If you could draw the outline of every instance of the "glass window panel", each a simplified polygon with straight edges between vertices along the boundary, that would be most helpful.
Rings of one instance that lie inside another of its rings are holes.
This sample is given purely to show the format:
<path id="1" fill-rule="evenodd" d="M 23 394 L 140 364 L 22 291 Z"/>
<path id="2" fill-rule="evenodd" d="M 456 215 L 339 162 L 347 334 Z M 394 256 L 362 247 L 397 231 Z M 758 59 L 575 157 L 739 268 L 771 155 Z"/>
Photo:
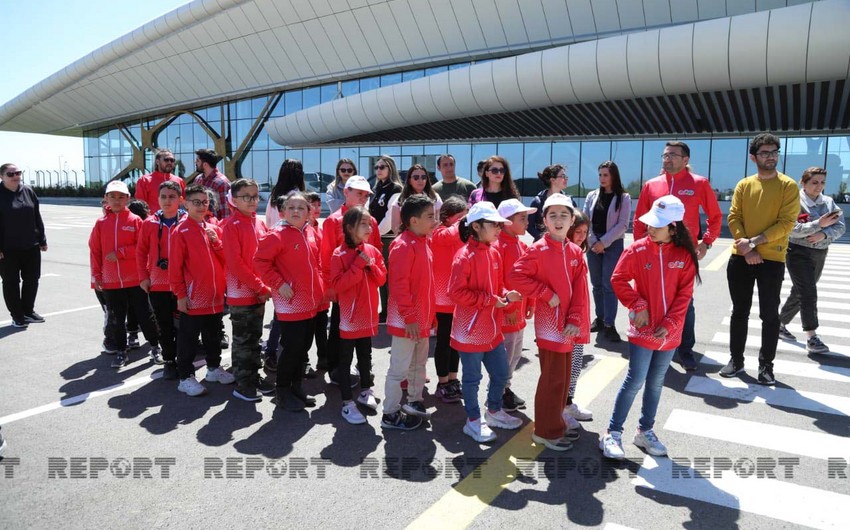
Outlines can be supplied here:
<path id="1" fill-rule="evenodd" d="M 175 138 L 175 143 L 180 145 L 174 145 L 172 151 L 177 152 L 182 150 L 183 146 L 194 146 L 194 119 L 191 123 L 184 125 L 180 125 L 179 132 L 179 136 Z"/>
<path id="2" fill-rule="evenodd" d="M 394 73 L 390 74 L 387 74 L 380 76 L 380 86 L 383 87 L 389 86 L 400 83 L 402 81 L 402 77 L 401 73 Z"/>
<path id="3" fill-rule="evenodd" d="M 234 131 L 231 139 L 231 143 L 234 149 L 238 147 L 246 137 L 248 134 L 252 125 L 252 120 L 235 120 L 235 126 L 230 130 Z"/>
<path id="4" fill-rule="evenodd" d="M 580 170 L 581 142 L 554 142 L 552 146 L 552 163 L 565 165 L 567 175 L 570 181 L 578 181 Z"/>
<path id="5" fill-rule="evenodd" d="M 401 154 L 406 155 L 420 155 L 424 154 L 424 145 L 401 145 Z"/>
<path id="6" fill-rule="evenodd" d="M 828 138 L 828 151 L 826 159 L 827 180 L 824 192 L 825 193 L 833 196 L 837 202 L 845 203 L 850 202 L 850 162 L 850 137 L 846 136 L 836 136 Z"/>
<path id="7" fill-rule="evenodd" d="M 521 143 L 500 143 L 497 147 L 497 154 L 507 160 L 510 166 L 511 176 L 519 190 L 524 184 L 524 180 L 526 177 L 524 167 L 524 145 Z"/>
<path id="8" fill-rule="evenodd" d="M 215 105 L 207 108 L 207 115 L 206 120 L 216 131 L 220 131 L 221 111 L 221 105 Z"/>
<path id="9" fill-rule="evenodd" d="M 321 163 L 321 149 L 304 149 L 302 152 L 302 162 L 305 173 L 317 173 L 320 171 Z"/>
<path id="10" fill-rule="evenodd" d="M 310 88 L 303 89 L 303 108 L 306 109 L 319 104 L 320 102 L 320 92 L 319 87 L 314 87 Z"/>
<path id="11" fill-rule="evenodd" d="M 537 173 L 541 171 L 547 166 L 551 164 L 551 143 L 534 142 L 524 144 L 524 165 L 525 171 L 523 180 L 517 182 L 517 186 L 522 196 L 533 196 L 543 189 L 543 184 L 537 176 Z"/>
<path id="12" fill-rule="evenodd" d="M 253 161 L 254 157 L 252 152 L 249 152 L 244 155 L 240 162 L 236 166 L 237 168 L 235 178 L 253 178 Z"/>
<path id="13" fill-rule="evenodd" d="M 711 140 L 685 140 L 690 149 L 690 156 L 689 163 L 692 173 L 704 176 L 708 175 L 708 171 L 710 164 L 710 158 Z"/>
<path id="14" fill-rule="evenodd" d="M 634 190 L 633 198 L 637 196 L 641 186 L 641 179 L 643 148 L 643 142 L 633 140 L 631 141 L 617 141 L 611 142 L 611 158 L 617 165 L 619 169 L 623 186 L 628 190 Z M 582 183 L 586 190 L 591 190 L 599 187 L 598 179 L 593 183 L 586 181 Z"/>
<path id="15" fill-rule="evenodd" d="M 357 163 L 360 155 L 360 149 L 356 147 L 344 147 L 339 149 L 339 159 L 346 158 L 351 160 L 355 162 L 356 168 L 359 172 L 360 167 Z M 330 172 L 333 175 L 335 171 L 335 163 Z"/>
<path id="16" fill-rule="evenodd" d="M 380 77 L 373 77 L 365 78 L 360 80 L 360 92 L 364 92 L 378 88 L 381 86 L 381 81 Z"/>
<path id="17" fill-rule="evenodd" d="M 574 170 L 570 176 L 567 191 L 568 195 L 574 195 L 580 197 L 585 197 L 588 191 L 598 188 L 598 166 L 603 162 L 611 159 L 611 142 L 582 142 L 581 151 L 581 161 L 578 178 L 577 179 Z"/>
<path id="18" fill-rule="evenodd" d="M 712 141 L 710 172 L 710 177 L 712 188 L 719 192 L 719 200 L 729 201 L 738 181 L 745 176 L 748 144 L 748 139 L 744 138 L 737 139 L 716 139 Z"/>
<path id="19" fill-rule="evenodd" d="M 467 62 L 462 62 L 464 63 L 460 63 L 447 66 L 449 70 L 453 70 L 456 69 L 469 67 L 471 63 Z"/>
<path id="20" fill-rule="evenodd" d="M 300 110 L 302 110 L 303 104 L 303 95 L 301 90 L 294 90 L 286 92 L 285 97 L 285 114 L 291 114 Z"/>
<path id="21" fill-rule="evenodd" d="M 796 180 L 799 180 L 804 170 L 811 166 L 824 167 L 826 158 L 826 137 L 806 137 L 804 138 L 788 138 L 783 151 L 785 163 L 784 168 L 779 170 Z"/>
<path id="22" fill-rule="evenodd" d="M 251 177 L 259 183 L 269 182 L 273 172 L 275 180 L 277 175 L 277 168 L 270 168 L 268 161 L 269 159 L 267 150 L 256 150 L 252 149 L 251 152 L 253 156 L 253 170 Z"/>
<path id="23" fill-rule="evenodd" d="M 344 97 L 356 94 L 361 91 L 360 84 L 360 80 L 353 80 L 349 81 L 342 82 L 342 93 L 343 97 Z"/>
<path id="24" fill-rule="evenodd" d="M 340 157 L 340 150 L 336 148 L 323 148 L 321 151 L 321 165 L 320 172 L 331 177 L 335 176 L 335 169 Z"/>
<path id="25" fill-rule="evenodd" d="M 473 177 L 471 179 L 475 184 L 481 181 L 480 177 L 477 172 L 477 166 L 480 161 L 485 160 L 491 156 L 497 154 L 497 148 L 496 144 L 489 143 L 485 144 L 473 144 L 472 147 L 472 165 L 471 163 L 472 170 L 469 174 Z"/>
<path id="26" fill-rule="evenodd" d="M 251 100 L 251 118 L 257 118 L 261 116 L 263 108 L 267 104 L 268 100 L 268 96 L 260 96 Z"/>
<path id="27" fill-rule="evenodd" d="M 642 182 L 659 175 L 662 170 L 662 161 L 661 157 L 663 153 L 666 142 L 666 140 L 648 140 L 643 142 L 643 155 Z"/>
<path id="28" fill-rule="evenodd" d="M 268 152 L 269 175 L 266 183 L 268 186 L 272 186 L 277 182 L 278 172 L 283 163 L 286 158 L 286 150 L 273 150 Z"/>
<path id="29" fill-rule="evenodd" d="M 285 93 L 280 96 L 277 102 L 270 115 L 271 118 L 281 117 L 286 114 L 285 103 Z"/>
<path id="30" fill-rule="evenodd" d="M 322 103 L 332 101 L 337 98 L 338 91 L 338 87 L 337 83 L 332 83 L 330 84 L 326 84 L 321 86 L 320 91 L 320 99 Z"/>
<path id="31" fill-rule="evenodd" d="M 465 178 L 474 182 L 478 181 L 477 175 L 472 162 L 471 144 L 453 144 L 447 146 L 446 153 L 452 154 L 455 158 L 456 164 L 456 175 Z"/>
<path id="32" fill-rule="evenodd" d="M 439 67 L 426 68 L 425 71 L 425 76 L 428 76 L 440 73 L 447 72 L 449 68 L 446 66 L 441 66 Z"/>
<path id="33" fill-rule="evenodd" d="M 267 151 L 272 143 L 267 132 L 264 124 L 261 128 L 253 145 L 251 149 L 257 150 L 261 149 Z"/>
<path id="34" fill-rule="evenodd" d="M 303 150 L 299 149 L 286 149 L 285 152 L 285 159 L 293 159 L 302 160 L 303 165 Z"/>
<path id="35" fill-rule="evenodd" d="M 235 118 L 240 119 L 247 119 L 252 118 L 252 101 L 249 99 L 243 99 L 235 102 L 235 106 L 236 112 Z"/>
<path id="36" fill-rule="evenodd" d="M 420 69 L 416 70 L 408 71 L 402 73 L 402 81 L 405 82 L 424 77 L 425 75 L 425 71 Z"/>

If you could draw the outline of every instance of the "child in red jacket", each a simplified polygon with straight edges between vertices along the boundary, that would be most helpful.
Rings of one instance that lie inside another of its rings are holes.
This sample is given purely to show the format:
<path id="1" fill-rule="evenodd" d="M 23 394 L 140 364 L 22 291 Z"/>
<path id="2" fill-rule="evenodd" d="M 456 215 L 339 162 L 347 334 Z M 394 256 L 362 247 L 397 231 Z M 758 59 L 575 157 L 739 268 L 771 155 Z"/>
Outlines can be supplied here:
<path id="1" fill-rule="evenodd" d="M 139 286 L 139 278 L 136 263 L 136 246 L 141 232 L 142 220 L 127 209 L 130 194 L 126 184 L 120 181 L 111 181 L 106 188 L 105 198 L 107 203 L 104 216 L 97 220 L 89 238 L 91 280 L 96 289 L 103 292 L 107 309 L 108 328 L 112 334 L 111 341 L 117 351 L 111 366 L 119 369 L 127 363 L 127 342 L 126 319 L 128 308 L 132 304 L 143 332 L 150 345 L 152 358 L 158 358 L 159 352 L 157 327 L 145 293 Z"/>
<path id="2" fill-rule="evenodd" d="M 629 411 L 639 390 L 646 382 L 638 427 L 632 442 L 654 457 L 667 455 L 666 447 L 658 439 L 653 429 L 665 376 L 675 351 L 680 344 L 686 312 L 690 304 L 695 279 L 699 279 L 697 255 L 693 240 L 684 222 L 685 206 L 676 196 L 668 195 L 655 200 L 650 211 L 639 218 L 645 224 L 649 235 L 636 241 L 624 251 L 612 275 L 611 284 L 620 302 L 629 309 L 629 368 L 625 379 L 617 395 L 607 432 L 600 441 L 600 448 L 606 458 L 625 459 L 622 443 L 622 430 Z"/>
<path id="3" fill-rule="evenodd" d="M 490 428 L 517 429 L 522 425 L 522 421 L 507 414 L 502 408 L 502 399 L 508 375 L 508 362 L 502 332 L 502 309 L 512 302 L 517 302 L 522 298 L 519 292 L 505 290 L 501 256 L 493 245 L 498 239 L 502 224 L 511 222 L 500 216 L 491 202 L 481 201 L 472 206 L 460 226 L 461 237 L 467 244 L 457 252 L 453 262 L 449 285 L 449 294 L 455 304 L 450 344 L 460 352 L 462 368 L 462 392 L 467 419 L 462 431 L 478 442 L 491 442 L 496 436 Z M 487 395 L 487 411 L 482 419 L 478 399 L 479 386 L 482 379 L 481 368 L 482 364 L 486 367 L 490 380 Z"/>
<path id="4" fill-rule="evenodd" d="M 224 306 L 225 278 L 222 235 L 221 228 L 205 221 L 210 202 L 204 187 L 195 184 L 186 189 L 187 217 L 175 227 L 170 248 L 168 270 L 171 289 L 177 298 L 177 308 L 180 313 L 180 324 L 177 336 L 177 367 L 180 380 L 178 390 L 190 396 L 198 396 L 206 393 L 205 387 L 195 379 L 193 365 L 198 337 L 200 333 L 206 357 L 207 368 L 206 381 L 231 385 L 236 379 L 221 367 L 221 345 L 219 337 Z"/>
<path id="5" fill-rule="evenodd" d="M 322 370 L 327 368 L 328 330 L 330 302 L 328 300 L 324 300 L 317 310 L 316 316 L 314 318 L 314 341 L 316 348 L 317 361 L 315 371 L 307 358 L 304 367 L 304 377 L 312 379 L 317 376 L 316 370 Z M 320 249 L 322 248 L 322 232 L 318 221 L 321 215 L 322 202 L 320 194 L 315 192 L 309 192 L 305 194 L 310 204 L 310 220 L 308 224 L 312 230 L 317 241 Z"/>
<path id="6" fill-rule="evenodd" d="M 371 337 L 378 334 L 378 289 L 386 280 L 386 272 L 381 251 L 366 242 L 372 234 L 371 216 L 363 206 L 357 206 L 347 210 L 343 218 L 342 228 L 345 235 L 345 243 L 336 249 L 331 259 L 330 273 L 331 285 L 337 295 L 340 308 L 340 345 L 339 362 L 334 379 L 339 382 L 343 403 L 341 414 L 346 421 L 353 424 L 364 424 L 366 420 L 353 401 L 350 380 L 350 369 L 354 352 L 356 348 L 361 390 L 356 401 L 373 410 L 377 410 L 378 404 L 372 390 L 373 378 L 371 371 Z"/>
<path id="7" fill-rule="evenodd" d="M 440 210 L 440 224 L 432 233 L 431 244 L 434 260 L 433 269 L 435 285 L 437 332 L 434 361 L 439 380 L 435 394 L 445 403 L 458 403 L 462 398 L 458 377 L 459 357 L 458 353 L 450 344 L 450 337 L 454 305 L 448 294 L 448 286 L 453 259 L 457 251 L 464 246 L 460 238 L 458 224 L 467 213 L 467 205 L 461 196 L 451 196 L 446 199 Z"/>
<path id="8" fill-rule="evenodd" d="M 136 256 L 141 288 L 147 293 L 157 321 L 164 364 L 163 371 L 163 380 L 178 380 L 177 361 L 175 316 L 177 312 L 176 299 L 171 291 L 168 276 L 168 259 L 174 229 L 179 221 L 187 213 L 181 208 L 182 200 L 182 188 L 175 181 L 167 180 L 160 184 L 158 200 L 160 209 L 142 223 L 141 235 L 137 245 Z"/>
<path id="9" fill-rule="evenodd" d="M 430 417 L 422 401 L 429 346 L 429 335 L 435 319 L 435 300 L 433 270 L 433 257 L 428 238 L 436 224 L 433 202 L 426 196 L 418 194 L 408 198 L 401 207 L 402 232 L 391 244 L 389 255 L 389 267 L 392 271 L 389 280 L 389 296 L 387 314 L 387 331 L 392 337 L 390 364 L 385 383 L 385 396 L 381 426 L 390 429 L 412 430 L 418 428 L 423 420 Z M 408 402 L 401 406 L 402 392 L 401 381 L 408 379 Z"/>
<path id="10" fill-rule="evenodd" d="M 230 312 L 233 330 L 232 356 L 236 386 L 232 394 L 237 398 L 252 402 L 261 401 L 260 394 L 268 395 L 275 393 L 275 387 L 260 377 L 259 371 L 262 366 L 262 357 L 259 342 L 262 336 L 262 331 L 265 303 L 271 295 L 271 290 L 265 286 L 254 269 L 254 259 L 260 238 L 267 231 L 264 222 L 256 214 L 260 198 L 258 184 L 252 179 L 240 179 L 232 183 L 229 193 L 232 214 L 221 222 L 223 235 L 227 285 L 226 296 Z"/>
<path id="11" fill-rule="evenodd" d="M 532 318 L 534 311 L 534 300 L 524 297 L 518 302 L 510 304 L 502 310 L 503 319 L 502 328 L 508 360 L 508 377 L 502 401 L 502 409 L 509 412 L 525 408 L 525 402 L 511 390 L 511 379 L 522 356 L 522 349 L 526 320 Z M 526 231 L 529 225 L 529 215 L 535 213 L 538 209 L 526 207 L 517 199 L 508 199 L 499 204 L 498 211 L 500 216 L 512 222 L 503 226 L 498 239 L 494 244 L 502 258 L 503 266 L 504 285 L 509 290 L 515 288 L 509 274 L 516 261 L 526 252 L 528 247 L 520 238 Z"/>
<path id="12" fill-rule="evenodd" d="M 276 227 L 261 238 L 254 260 L 256 270 L 264 284 L 271 288 L 276 318 L 279 322 L 282 351 L 278 359 L 276 377 L 276 402 L 278 407 L 294 412 L 304 410 L 305 406 L 315 406 L 315 400 L 302 389 L 303 365 L 312 342 L 314 316 L 325 294 L 320 270 L 319 247 L 313 232 L 308 226 L 310 205 L 303 192 L 292 192 L 283 198 L 279 210 L 282 220 Z"/>
<path id="13" fill-rule="evenodd" d="M 543 208 L 543 220 L 546 230 L 544 237 L 534 243 L 516 263 L 510 275 L 511 279 L 523 295 L 536 298 L 535 329 L 541 371 L 535 396 L 535 426 L 532 440 L 558 452 L 572 449 L 572 443 L 579 431 L 567 431 L 562 413 L 570 382 L 571 358 L 574 343 L 589 343 L 589 300 L 587 282 L 587 269 L 581 249 L 567 239 L 567 234 L 574 217 L 574 211 L 569 198 L 560 194 L 553 194 L 545 202 Z"/>

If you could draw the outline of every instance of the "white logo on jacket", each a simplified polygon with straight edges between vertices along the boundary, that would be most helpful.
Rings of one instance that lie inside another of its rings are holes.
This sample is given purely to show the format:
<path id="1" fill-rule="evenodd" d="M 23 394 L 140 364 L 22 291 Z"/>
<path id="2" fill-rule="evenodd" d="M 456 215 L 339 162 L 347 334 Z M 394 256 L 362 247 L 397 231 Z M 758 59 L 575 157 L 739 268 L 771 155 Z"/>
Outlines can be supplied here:
<path id="1" fill-rule="evenodd" d="M 685 261 L 672 261 L 668 263 L 668 268 L 672 268 L 670 269 L 676 268 L 683 269 L 685 265 Z"/>
<path id="2" fill-rule="evenodd" d="M 121 230 L 131 232 L 135 232 L 135 227 L 133 226 L 123 226 L 122 225 Z"/>
<path id="3" fill-rule="evenodd" d="M 695 191 L 691 189 L 683 189 L 678 191 L 678 195 L 691 196 L 695 195 Z"/>
<path id="4" fill-rule="evenodd" d="M 570 262 L 570 266 L 574 267 L 578 265 L 578 260 L 576 259 L 572 259 Z"/>

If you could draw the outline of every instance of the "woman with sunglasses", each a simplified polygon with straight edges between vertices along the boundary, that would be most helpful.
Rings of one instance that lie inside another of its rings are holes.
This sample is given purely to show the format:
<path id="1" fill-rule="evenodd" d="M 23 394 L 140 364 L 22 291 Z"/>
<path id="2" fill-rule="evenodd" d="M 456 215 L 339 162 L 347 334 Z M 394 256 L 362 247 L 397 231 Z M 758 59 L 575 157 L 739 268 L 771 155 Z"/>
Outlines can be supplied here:
<path id="1" fill-rule="evenodd" d="M 15 164 L 7 163 L 0 166 L 0 177 L 2 181 L 0 188 L 0 275 L 2 279 L 4 300 L 12 318 L 12 326 L 18 328 L 27 328 L 30 323 L 45 322 L 34 309 L 41 269 L 41 253 L 48 250 L 43 222 L 39 209 L 39 201 L 34 191 L 22 182 L 22 172 Z"/>
<path id="2" fill-rule="evenodd" d="M 338 161 L 336 168 L 334 181 L 328 185 L 326 192 L 327 194 L 327 201 L 329 209 L 329 215 L 339 209 L 345 202 L 345 197 L 343 191 L 348 178 L 357 173 L 357 168 L 352 159 L 344 158 Z"/>
<path id="3" fill-rule="evenodd" d="M 305 192 L 305 184 L 303 166 L 301 161 L 296 159 L 286 159 L 282 164 L 280 168 L 277 182 L 272 189 L 266 209 L 265 216 L 266 227 L 270 229 L 276 225 L 281 220 L 276 206 L 278 198 L 286 195 L 295 190 Z"/>
<path id="4" fill-rule="evenodd" d="M 439 212 L 442 206 L 442 201 L 439 195 L 433 189 L 427 169 L 422 164 L 415 164 L 409 168 L 406 181 L 400 194 L 390 199 L 390 215 L 384 218 L 383 222 L 378 226 L 382 231 L 386 228 L 393 233 L 399 233 L 401 229 L 401 207 L 406 199 L 412 195 L 417 194 L 423 194 L 430 198 L 435 204 L 435 217 L 439 219 Z"/>
<path id="5" fill-rule="evenodd" d="M 387 214 L 391 207 L 401 194 L 403 187 L 394 159 L 388 155 L 383 155 L 378 158 L 374 166 L 376 180 L 373 189 L 373 196 L 368 206 L 370 214 L 378 224 L 381 236 L 394 237 L 390 232 L 390 223 Z M 388 242 L 385 242 L 384 248 L 388 248 Z"/>
<path id="6" fill-rule="evenodd" d="M 502 200 L 514 198 L 519 200 L 520 196 L 511 176 L 510 167 L 507 160 L 500 156 L 491 156 L 486 160 L 482 169 L 481 182 L 481 187 L 473 191 L 469 198 L 468 202 L 470 207 L 476 203 L 482 201 L 487 201 L 493 203 L 497 209 Z"/>

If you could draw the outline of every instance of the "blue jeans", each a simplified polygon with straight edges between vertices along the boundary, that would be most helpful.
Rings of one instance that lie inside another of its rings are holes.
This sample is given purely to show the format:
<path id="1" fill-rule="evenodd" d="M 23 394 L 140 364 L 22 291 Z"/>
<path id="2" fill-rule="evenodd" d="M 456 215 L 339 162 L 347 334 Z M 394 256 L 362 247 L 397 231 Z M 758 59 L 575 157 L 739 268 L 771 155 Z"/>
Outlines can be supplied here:
<path id="1" fill-rule="evenodd" d="M 479 353 L 459 352 L 462 368 L 462 394 L 467 417 L 472 420 L 479 418 L 481 414 L 478 399 L 479 386 L 482 379 L 481 365 L 484 365 L 490 378 L 487 395 L 487 408 L 494 411 L 501 410 L 503 393 L 508 379 L 508 365 L 507 354 L 504 343 L 500 343 L 497 347 L 490 351 Z"/>
<path id="2" fill-rule="evenodd" d="M 695 317 L 694 300 L 691 298 L 685 317 L 682 334 L 681 342 L 676 351 L 681 355 L 690 355 L 692 358 L 693 348 L 695 345 Z"/>
<path id="3" fill-rule="evenodd" d="M 611 284 L 611 277 L 615 267 L 624 249 L 624 239 L 615 240 L 602 254 L 597 254 L 591 251 L 587 251 L 587 258 L 589 273 L 591 279 L 596 318 L 603 320 L 606 326 L 614 326 L 618 305 L 618 301 Z"/>
<path id="4" fill-rule="evenodd" d="M 653 428 L 656 414 L 666 373 L 672 359 L 675 350 L 655 351 L 630 343 L 629 348 L 630 353 L 628 373 L 617 395 L 612 416 L 609 422 L 608 431 L 623 432 L 623 425 L 638 392 L 646 381 L 646 386 L 644 390 L 639 427 L 642 432 Z"/>

